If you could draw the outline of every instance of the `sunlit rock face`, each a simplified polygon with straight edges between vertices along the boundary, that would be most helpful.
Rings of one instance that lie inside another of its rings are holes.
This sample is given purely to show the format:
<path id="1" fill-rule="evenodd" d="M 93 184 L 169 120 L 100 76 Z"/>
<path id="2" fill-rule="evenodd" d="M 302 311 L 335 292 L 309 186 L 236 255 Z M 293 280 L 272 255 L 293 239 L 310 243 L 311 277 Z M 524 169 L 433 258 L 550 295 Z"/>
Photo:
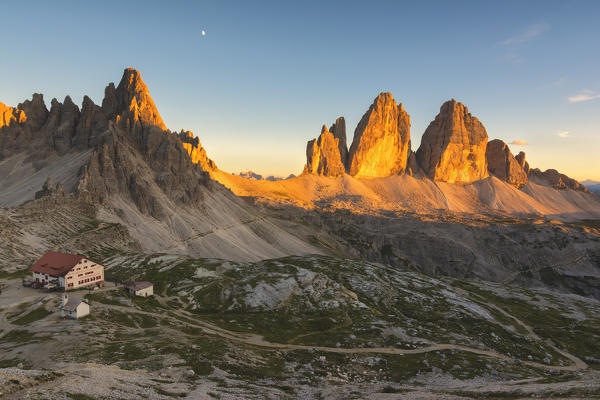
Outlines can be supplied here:
<path id="1" fill-rule="evenodd" d="M 9 126 L 13 124 L 23 124 L 26 120 L 26 116 L 24 112 L 20 109 L 7 106 L 3 103 L 0 102 L 0 128 Z"/>
<path id="2" fill-rule="evenodd" d="M 488 177 L 487 162 L 485 157 L 488 138 L 487 133 L 482 123 L 475 117 L 470 114 L 467 107 L 453 99 L 444 103 L 441 107 L 440 112 L 427 128 L 424 134 L 419 148 L 416 153 L 417 160 L 425 175 L 434 180 L 452 183 L 467 183 Z"/>
<path id="3" fill-rule="evenodd" d="M 148 87 L 142 80 L 140 73 L 136 70 L 132 68 L 126 68 L 120 82 L 116 89 L 112 82 L 105 88 L 105 97 L 102 104 L 102 108 L 110 120 L 116 120 L 119 125 L 128 128 L 128 130 L 135 130 L 141 127 L 156 127 L 162 130 L 167 130 L 165 125 L 149 93 Z"/>
<path id="4" fill-rule="evenodd" d="M 206 151 L 201 144 L 199 138 L 194 136 L 194 134 L 190 131 L 186 131 L 182 130 L 178 135 L 181 141 L 183 146 L 188 153 L 191 159 L 192 163 L 197 164 L 201 166 L 203 170 L 208 171 L 213 171 L 217 168 L 215 164 L 212 160 L 207 157 Z"/>
<path id="5" fill-rule="evenodd" d="M 332 177 L 345 175 L 345 165 L 343 161 L 345 146 L 345 123 L 340 125 L 340 118 L 332 127 L 338 131 L 338 138 L 324 125 L 319 137 L 308 142 L 306 151 L 307 161 L 305 168 L 305 173 Z M 343 140 L 343 146 L 340 144 Z"/>
<path id="6" fill-rule="evenodd" d="M 406 171 L 410 148 L 410 117 L 401 104 L 397 104 L 391 93 L 387 92 L 379 95 L 369 109 L 363 116 L 355 131 L 353 141 L 349 151 L 348 162 L 348 173 L 356 177 L 381 177 L 402 174 Z"/>
<path id="7" fill-rule="evenodd" d="M 519 162 L 514 157 L 506 143 L 499 139 L 495 139 L 487 143 L 486 158 L 488 165 L 488 169 L 489 173 L 506 182 L 518 188 L 525 186 L 528 182 L 528 178 L 527 174 Z"/>

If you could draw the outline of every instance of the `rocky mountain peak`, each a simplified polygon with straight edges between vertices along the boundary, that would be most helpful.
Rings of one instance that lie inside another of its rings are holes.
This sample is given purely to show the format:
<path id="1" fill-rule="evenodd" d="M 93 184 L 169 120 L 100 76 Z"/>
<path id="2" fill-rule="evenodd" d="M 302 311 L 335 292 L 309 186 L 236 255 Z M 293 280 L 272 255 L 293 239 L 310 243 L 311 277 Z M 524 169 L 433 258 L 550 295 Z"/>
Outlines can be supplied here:
<path id="1" fill-rule="evenodd" d="M 526 160 L 526 156 L 525 152 L 521 151 L 515 158 L 527 174 L 529 173 L 530 168 L 528 163 Z"/>
<path id="2" fill-rule="evenodd" d="M 519 188 L 526 185 L 528 182 L 528 176 L 520 163 L 514 157 L 506 143 L 499 139 L 495 139 L 487 143 L 486 154 L 486 158 L 488 165 L 488 169 L 491 174 L 508 183 Z"/>
<path id="3" fill-rule="evenodd" d="M 416 154 L 418 163 L 426 175 L 432 179 L 453 183 L 467 183 L 488 177 L 486 157 L 485 156 L 488 138 L 485 128 L 481 122 L 469 112 L 468 107 L 453 99 L 444 103 L 440 108 L 440 112 L 427 128 L 424 134 L 419 148 Z"/>
<path id="4" fill-rule="evenodd" d="M 348 152 L 346 130 L 346 126 L 344 117 L 340 117 L 330 126 L 329 130 L 339 142 L 338 143 L 342 163 L 347 167 Z"/>
<path id="5" fill-rule="evenodd" d="M 323 125 L 319 137 L 308 142 L 306 152 L 307 160 L 304 173 L 315 174 L 325 176 L 341 176 L 345 174 L 346 167 L 345 164 L 345 154 L 342 150 L 342 146 L 340 143 L 340 138 L 335 137 L 333 133 L 329 131 L 326 125 Z M 336 129 L 339 135 L 344 135 L 343 139 L 345 140 L 345 126 L 338 117 L 337 123 L 339 124 Z"/>
<path id="6" fill-rule="evenodd" d="M 410 149 L 410 118 L 401 104 L 397 104 L 390 92 L 382 92 L 375 99 L 369 109 L 363 116 L 354 133 L 353 141 L 349 151 L 348 160 L 348 174 L 359 177 L 380 177 L 405 173 Z"/>
<path id="7" fill-rule="evenodd" d="M 110 83 L 105 90 L 105 97 L 102 104 L 102 108 L 109 119 L 113 119 L 118 118 L 120 124 L 129 124 L 129 128 L 134 129 L 138 124 L 144 127 L 156 127 L 166 131 L 167 129 L 158 111 L 146 85 L 143 81 L 140 72 L 132 68 L 126 68 L 120 82 L 115 89 L 114 83 Z"/>
<path id="8" fill-rule="evenodd" d="M 21 109 L 26 115 L 26 123 L 30 129 L 35 130 L 40 128 L 45 122 L 49 112 L 46 106 L 43 98 L 43 94 L 34 93 L 31 100 L 25 100 L 23 103 L 19 104 L 17 108 Z"/>

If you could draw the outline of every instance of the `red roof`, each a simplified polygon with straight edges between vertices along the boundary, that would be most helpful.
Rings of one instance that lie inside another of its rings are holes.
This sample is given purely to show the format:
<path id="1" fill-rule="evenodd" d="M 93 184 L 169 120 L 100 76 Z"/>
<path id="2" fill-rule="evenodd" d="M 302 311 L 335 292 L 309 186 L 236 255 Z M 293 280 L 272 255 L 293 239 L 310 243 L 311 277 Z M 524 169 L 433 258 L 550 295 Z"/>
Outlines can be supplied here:
<path id="1" fill-rule="evenodd" d="M 81 260 L 85 258 L 80 255 L 68 254 L 51 251 L 48 251 L 29 269 L 33 272 L 44 273 L 53 276 L 63 275 L 72 269 Z"/>

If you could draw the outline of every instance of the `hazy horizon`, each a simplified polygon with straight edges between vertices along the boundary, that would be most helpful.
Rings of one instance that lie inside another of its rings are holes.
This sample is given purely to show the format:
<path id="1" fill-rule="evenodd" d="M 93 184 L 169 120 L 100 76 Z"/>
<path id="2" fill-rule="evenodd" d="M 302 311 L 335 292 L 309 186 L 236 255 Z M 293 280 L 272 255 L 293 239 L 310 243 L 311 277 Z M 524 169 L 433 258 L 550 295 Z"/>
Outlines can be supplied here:
<path id="1" fill-rule="evenodd" d="M 600 144 L 600 77 L 597 71 L 600 55 L 593 51 L 600 29 L 594 20 L 600 13 L 600 3 L 563 2 L 483 4 L 473 3 L 424 5 L 377 2 L 365 7 L 363 3 L 305 3 L 301 5 L 266 3 L 261 8 L 242 2 L 163 6 L 156 2 L 143 7 L 109 2 L 102 5 L 68 3 L 69 13 L 64 13 L 61 7 L 43 3 L 8 4 L 3 8 L 10 17 L 0 28 L 3 37 L 19 37 L 3 42 L 3 54 L 12 56 L 0 64 L 4 85 L 0 102 L 15 106 L 36 92 L 43 93 L 47 106 L 54 96 L 61 102 L 67 94 L 80 106 L 84 94 L 100 105 L 107 82 L 118 82 L 125 66 L 139 69 L 169 130 L 193 130 L 219 168 L 234 173 L 251 170 L 261 174 L 283 176 L 302 172 L 307 141 L 318 136 L 322 124 L 330 125 L 339 115 L 346 118 L 349 145 L 358 121 L 380 91 L 390 91 L 411 116 L 412 149 L 417 150 L 422 134 L 445 100 L 456 98 L 484 123 L 490 137 L 528 145 L 509 145 L 514 154 L 524 150 L 532 167 L 543 169 L 553 168 L 579 180 L 600 180 L 600 160 L 596 155 Z"/>

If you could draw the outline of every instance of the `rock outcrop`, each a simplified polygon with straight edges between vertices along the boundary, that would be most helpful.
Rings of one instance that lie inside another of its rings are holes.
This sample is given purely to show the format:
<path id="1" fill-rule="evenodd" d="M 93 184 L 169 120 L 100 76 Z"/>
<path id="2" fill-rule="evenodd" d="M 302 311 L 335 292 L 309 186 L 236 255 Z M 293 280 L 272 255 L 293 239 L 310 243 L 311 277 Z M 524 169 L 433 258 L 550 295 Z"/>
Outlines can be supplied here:
<path id="1" fill-rule="evenodd" d="M 536 168 L 529 171 L 529 178 L 535 181 L 551 186 L 556 189 L 560 190 L 564 190 L 568 189 L 590 193 L 590 191 L 576 180 L 567 176 L 567 175 L 561 173 L 554 169 L 549 169 L 542 172 L 540 169 Z"/>
<path id="2" fill-rule="evenodd" d="M 115 120 L 121 126 L 134 131 L 146 127 L 155 127 L 166 132 L 167 129 L 157 109 L 146 85 L 142 80 L 139 72 L 132 68 L 126 68 L 120 82 L 116 89 L 112 82 L 105 88 L 105 97 L 102 104 L 102 108 L 109 120 Z"/>
<path id="3" fill-rule="evenodd" d="M 401 104 L 397 104 L 390 92 L 379 94 L 362 118 L 355 131 L 353 141 L 349 151 L 347 166 L 347 170 L 350 175 L 357 177 L 381 177 L 393 175 L 404 174 L 406 170 L 410 149 L 410 117 Z"/>
<path id="4" fill-rule="evenodd" d="M 488 142 L 486 152 L 486 157 L 489 173 L 506 182 L 518 188 L 525 186 L 528 182 L 528 176 L 527 174 L 519 162 L 514 157 L 506 143 L 499 139 L 495 139 Z"/>
<path id="5" fill-rule="evenodd" d="M 336 119 L 335 123 L 330 126 L 329 131 L 333 134 L 334 138 L 338 139 L 338 147 L 339 149 L 341 162 L 347 167 L 348 151 L 346 130 L 346 126 L 344 117 L 340 117 Z"/>
<path id="6" fill-rule="evenodd" d="M 335 123 L 339 123 L 332 126 L 339 133 L 337 138 L 324 124 L 319 137 L 308 142 L 306 152 L 307 160 L 304 173 L 333 177 L 344 175 L 346 169 L 344 161 L 344 153 L 340 142 L 343 140 L 345 147 L 345 123 L 339 124 L 340 118 Z"/>
<path id="7" fill-rule="evenodd" d="M 3 103 L 0 102 L 0 128 L 6 127 L 10 126 L 14 124 L 23 124 L 26 120 L 26 116 L 24 112 L 20 109 L 7 106 Z"/>
<path id="8" fill-rule="evenodd" d="M 526 173 L 529 174 L 530 170 L 530 168 L 528 163 L 526 160 L 526 156 L 525 152 L 521 151 L 515 158 L 516 160 Z"/>
<path id="9" fill-rule="evenodd" d="M 64 189 L 60 183 L 55 186 L 52 186 L 50 177 L 48 177 L 41 189 L 35 193 L 35 199 L 39 199 L 43 197 L 50 196 L 60 195 L 64 196 Z"/>
<path id="10" fill-rule="evenodd" d="M 204 171 L 213 171 L 217 169 L 216 164 L 207 156 L 206 151 L 201 144 L 199 138 L 194 136 L 191 131 L 186 131 L 182 130 L 178 135 L 179 138 L 182 142 L 183 147 L 185 148 L 189 155 L 191 159 L 192 163 L 200 165 Z"/>
<path id="11" fill-rule="evenodd" d="M 529 164 L 526 160 L 526 154 L 522 151 L 514 158 L 528 176 L 528 180 L 531 180 L 540 184 L 551 186 L 556 189 L 561 190 L 569 189 L 589 193 L 589 190 L 583 185 L 576 180 L 567 176 L 567 175 L 561 173 L 554 169 L 550 169 L 543 171 L 537 168 L 530 168 Z"/>
<path id="12" fill-rule="evenodd" d="M 488 176 L 486 157 L 485 157 L 488 138 L 487 133 L 482 123 L 475 117 L 470 114 L 466 106 L 452 99 L 441 106 L 440 112 L 427 128 L 424 134 L 419 148 L 416 153 L 418 163 L 428 177 L 434 180 L 455 183 L 466 183 L 486 178 Z"/>

